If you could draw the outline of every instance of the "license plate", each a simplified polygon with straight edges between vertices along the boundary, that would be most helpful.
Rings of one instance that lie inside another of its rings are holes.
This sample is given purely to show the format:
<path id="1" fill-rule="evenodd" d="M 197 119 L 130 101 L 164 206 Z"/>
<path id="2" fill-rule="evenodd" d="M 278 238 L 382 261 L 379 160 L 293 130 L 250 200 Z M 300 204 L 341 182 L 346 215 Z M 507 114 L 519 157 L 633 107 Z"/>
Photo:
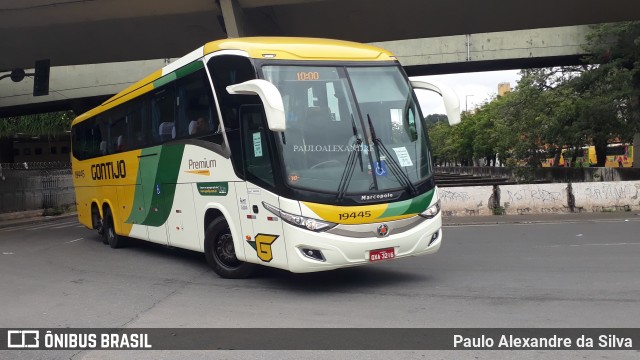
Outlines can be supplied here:
<path id="1" fill-rule="evenodd" d="M 369 256 L 369 260 L 372 262 L 385 260 L 389 260 L 395 258 L 395 253 L 394 248 L 389 248 L 385 249 L 381 249 L 375 250 L 370 251 Z"/>

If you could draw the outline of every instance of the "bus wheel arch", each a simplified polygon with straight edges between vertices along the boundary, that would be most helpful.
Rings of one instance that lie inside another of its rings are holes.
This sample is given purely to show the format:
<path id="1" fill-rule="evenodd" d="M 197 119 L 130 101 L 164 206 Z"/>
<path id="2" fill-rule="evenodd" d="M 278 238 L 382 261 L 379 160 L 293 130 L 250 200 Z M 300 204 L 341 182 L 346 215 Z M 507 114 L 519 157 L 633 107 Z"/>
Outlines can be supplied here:
<path id="1" fill-rule="evenodd" d="M 102 213 L 101 213 L 97 203 L 94 201 L 91 205 L 91 214 L 92 228 L 98 231 L 99 236 L 103 236 L 104 230 Z"/>
<path id="2" fill-rule="evenodd" d="M 250 277 L 255 272 L 257 265 L 241 261 L 237 259 L 231 231 L 228 222 L 224 216 L 221 214 L 211 221 L 205 222 L 206 226 L 205 232 L 204 251 L 207 262 L 212 269 L 220 276 L 224 278 L 238 279 Z M 208 219 L 207 215 L 204 219 Z"/>

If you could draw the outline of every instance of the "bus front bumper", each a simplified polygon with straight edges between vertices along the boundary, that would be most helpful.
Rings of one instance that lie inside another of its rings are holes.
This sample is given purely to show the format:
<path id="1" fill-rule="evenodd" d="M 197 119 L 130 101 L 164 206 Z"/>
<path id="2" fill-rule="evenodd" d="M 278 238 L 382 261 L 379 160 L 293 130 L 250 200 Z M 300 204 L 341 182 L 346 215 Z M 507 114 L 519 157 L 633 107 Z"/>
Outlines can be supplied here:
<path id="1" fill-rule="evenodd" d="M 283 227 L 286 244 L 289 271 L 296 273 L 315 272 L 368 264 L 372 263 L 370 257 L 371 251 L 386 249 L 393 249 L 393 259 L 434 253 L 439 249 L 442 239 L 442 219 L 440 212 L 433 219 L 424 219 L 417 216 L 413 218 L 385 223 L 389 228 L 389 235 L 383 237 L 375 236 L 377 227 L 383 223 L 356 225 L 341 225 L 327 232 L 313 232 L 285 223 Z M 320 260 L 318 254 L 318 250 L 321 255 Z"/>

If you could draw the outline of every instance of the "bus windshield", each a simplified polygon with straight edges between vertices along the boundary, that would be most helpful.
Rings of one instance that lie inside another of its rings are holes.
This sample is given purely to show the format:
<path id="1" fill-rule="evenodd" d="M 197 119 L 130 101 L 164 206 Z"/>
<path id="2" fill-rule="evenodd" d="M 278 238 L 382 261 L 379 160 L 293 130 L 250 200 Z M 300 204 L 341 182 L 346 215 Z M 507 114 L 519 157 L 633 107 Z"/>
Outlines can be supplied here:
<path id="1" fill-rule="evenodd" d="M 432 172 L 426 128 L 410 87 L 398 66 L 291 66 L 267 65 L 262 68 L 265 79 L 274 84 L 282 94 L 286 120 L 286 131 L 279 135 L 277 143 L 282 156 L 287 184 L 292 187 L 330 193 L 356 194 L 414 188 L 413 184 L 430 176 Z"/>

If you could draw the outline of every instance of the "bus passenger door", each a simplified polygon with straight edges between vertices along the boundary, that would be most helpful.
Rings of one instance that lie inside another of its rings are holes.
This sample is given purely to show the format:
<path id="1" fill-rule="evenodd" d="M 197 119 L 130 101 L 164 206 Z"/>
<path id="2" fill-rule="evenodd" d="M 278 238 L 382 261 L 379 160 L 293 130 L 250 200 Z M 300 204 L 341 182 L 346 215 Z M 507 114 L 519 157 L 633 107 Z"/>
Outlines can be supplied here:
<path id="1" fill-rule="evenodd" d="M 236 183 L 238 206 L 242 231 L 241 236 L 243 243 L 243 250 L 247 261 L 268 266 L 287 269 L 288 264 L 281 220 L 274 214 L 265 209 L 263 202 L 279 207 L 278 196 L 251 183 Z"/>
<path id="2" fill-rule="evenodd" d="M 267 124 L 262 106 L 246 105 L 241 107 L 240 116 L 240 123 L 242 140 L 243 164 L 247 182 L 241 186 L 245 186 L 246 196 L 242 196 L 239 190 L 238 198 L 245 237 L 245 242 L 249 247 L 245 246 L 246 259 L 263 265 L 286 269 L 288 264 L 281 220 L 263 206 L 263 202 L 279 208 L 279 197 L 267 189 L 275 188 L 274 165 L 272 157 L 272 145 L 269 141 Z M 246 235 L 250 235 L 251 239 L 246 239 Z"/>
<path id="3" fill-rule="evenodd" d="M 174 184 L 175 188 L 175 194 L 169 216 L 167 221 L 169 237 L 169 244 L 173 246 L 197 251 L 201 250 L 198 232 L 198 227 L 196 219 L 196 214 L 194 205 L 193 188 L 193 184 Z"/>

